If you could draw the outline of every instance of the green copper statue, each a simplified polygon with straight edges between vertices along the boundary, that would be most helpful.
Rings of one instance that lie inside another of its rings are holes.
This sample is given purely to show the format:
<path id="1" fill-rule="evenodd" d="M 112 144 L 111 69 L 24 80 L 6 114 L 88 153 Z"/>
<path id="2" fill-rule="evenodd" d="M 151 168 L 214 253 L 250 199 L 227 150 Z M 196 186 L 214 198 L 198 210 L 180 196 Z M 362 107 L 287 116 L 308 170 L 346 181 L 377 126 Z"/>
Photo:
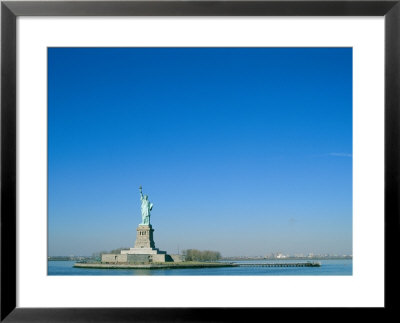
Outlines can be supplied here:
<path id="1" fill-rule="evenodd" d="M 148 196 L 142 194 L 142 188 L 141 186 L 139 187 L 141 198 L 141 205 L 142 221 L 141 225 L 150 225 L 150 211 L 152 210 L 153 206 L 153 204 L 148 200 Z"/>

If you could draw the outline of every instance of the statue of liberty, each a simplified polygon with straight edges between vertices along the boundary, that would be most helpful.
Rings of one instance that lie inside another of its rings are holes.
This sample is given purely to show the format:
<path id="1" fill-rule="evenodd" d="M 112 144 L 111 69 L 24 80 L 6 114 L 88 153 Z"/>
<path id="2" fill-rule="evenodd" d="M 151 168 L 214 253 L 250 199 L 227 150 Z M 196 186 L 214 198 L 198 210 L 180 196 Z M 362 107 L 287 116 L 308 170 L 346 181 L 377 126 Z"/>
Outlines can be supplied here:
<path id="1" fill-rule="evenodd" d="M 142 194 L 142 188 L 141 186 L 139 187 L 141 198 L 141 203 L 142 225 L 150 225 L 150 211 L 152 210 L 153 204 L 148 200 L 148 196 Z"/>

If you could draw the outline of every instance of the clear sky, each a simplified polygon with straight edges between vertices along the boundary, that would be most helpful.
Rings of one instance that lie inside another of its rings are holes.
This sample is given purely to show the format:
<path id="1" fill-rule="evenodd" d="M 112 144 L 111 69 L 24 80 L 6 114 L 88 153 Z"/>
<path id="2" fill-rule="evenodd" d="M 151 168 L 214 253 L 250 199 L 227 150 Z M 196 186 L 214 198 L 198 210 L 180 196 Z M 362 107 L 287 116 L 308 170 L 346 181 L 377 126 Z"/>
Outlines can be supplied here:
<path id="1" fill-rule="evenodd" d="M 156 247 L 171 253 L 191 248 L 220 251 L 223 256 L 240 256 L 266 255 L 275 252 L 293 254 L 306 253 L 352 254 L 352 48 L 48 48 L 48 223 L 49 255 L 90 255 L 94 252 L 134 246 L 137 226 L 141 221 L 139 185 L 154 205 L 151 217 Z"/>

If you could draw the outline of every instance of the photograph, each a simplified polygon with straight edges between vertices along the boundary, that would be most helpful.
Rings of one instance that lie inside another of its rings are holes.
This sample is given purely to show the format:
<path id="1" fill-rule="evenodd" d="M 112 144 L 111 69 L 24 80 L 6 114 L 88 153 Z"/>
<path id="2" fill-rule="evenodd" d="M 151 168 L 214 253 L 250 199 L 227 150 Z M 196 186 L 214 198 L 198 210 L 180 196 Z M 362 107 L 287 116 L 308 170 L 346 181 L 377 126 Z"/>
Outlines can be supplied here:
<path id="1" fill-rule="evenodd" d="M 353 276 L 353 47 L 47 47 L 47 276 Z"/>
<path id="2" fill-rule="evenodd" d="M 397 310 L 393 290 L 398 284 L 394 253 L 399 241 L 400 107 L 400 0 L 235 1 L 231 0 L 100 1 L 5 0 L 1 2 L 1 241 L 0 322 L 224 322 L 247 321 L 279 312 L 304 318 L 304 311 L 314 314 L 316 310 L 338 313 L 364 309 L 366 319 L 390 319 Z"/>

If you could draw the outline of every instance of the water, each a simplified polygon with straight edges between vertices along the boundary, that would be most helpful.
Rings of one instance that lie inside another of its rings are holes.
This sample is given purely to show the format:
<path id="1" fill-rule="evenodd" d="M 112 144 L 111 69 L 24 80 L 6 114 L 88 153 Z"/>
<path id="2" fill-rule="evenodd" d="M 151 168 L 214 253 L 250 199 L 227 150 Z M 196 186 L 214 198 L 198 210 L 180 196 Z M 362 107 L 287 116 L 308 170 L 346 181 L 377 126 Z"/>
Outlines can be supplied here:
<path id="1" fill-rule="evenodd" d="M 168 276 L 172 275 L 179 276 L 217 276 L 221 275 L 226 276 L 263 276 L 268 275 L 311 276 L 352 275 L 352 259 L 336 259 L 334 260 L 313 260 L 321 263 L 321 267 L 233 267 L 211 268 L 192 268 L 170 269 L 105 269 L 83 268 L 73 268 L 74 261 L 48 261 L 48 275 L 76 275 L 80 276 L 119 275 L 141 275 Z M 236 263 L 275 263 L 280 261 L 278 260 L 272 261 L 268 260 L 253 260 L 249 261 L 233 261 Z M 281 262 L 287 263 L 292 262 L 307 262 L 305 261 L 294 261 L 286 260 Z"/>

